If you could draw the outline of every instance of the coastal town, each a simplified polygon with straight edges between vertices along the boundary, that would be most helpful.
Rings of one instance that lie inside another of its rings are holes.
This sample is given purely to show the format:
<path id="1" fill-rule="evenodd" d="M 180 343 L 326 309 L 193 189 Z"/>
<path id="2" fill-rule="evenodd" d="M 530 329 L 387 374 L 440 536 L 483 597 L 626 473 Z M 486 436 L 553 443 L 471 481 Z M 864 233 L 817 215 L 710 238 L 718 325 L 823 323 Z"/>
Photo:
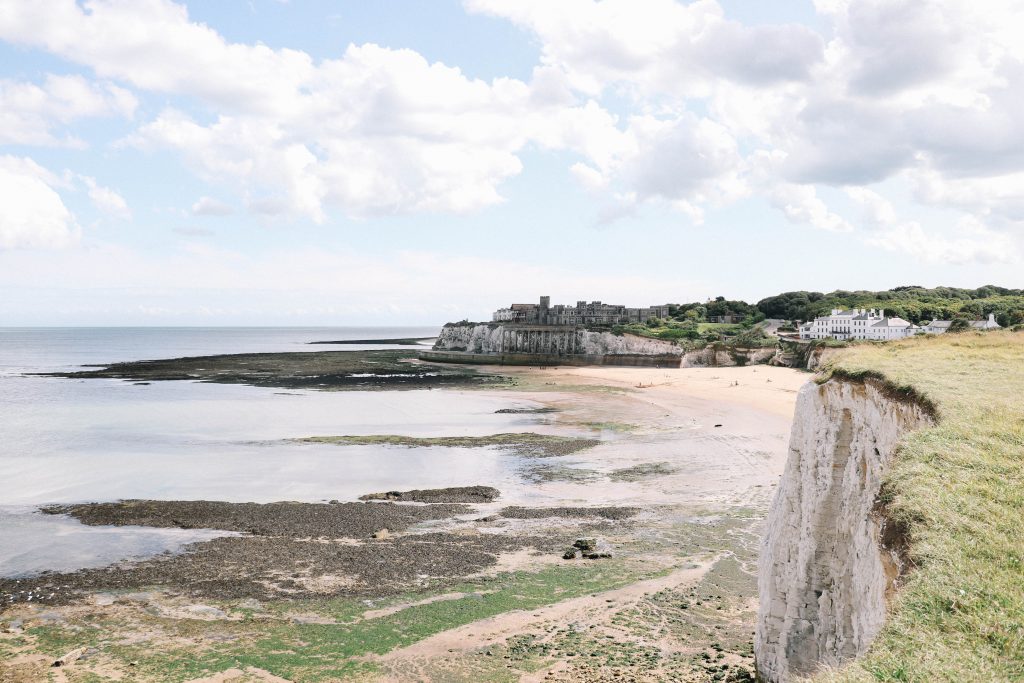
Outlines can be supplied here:
<path id="1" fill-rule="evenodd" d="M 548 326 L 607 326 L 645 324 L 649 321 L 667 319 L 678 306 L 667 304 L 636 307 L 581 300 L 574 305 L 551 305 L 549 296 L 540 296 L 538 303 L 515 303 L 493 312 L 492 322 L 515 325 Z M 941 334 L 956 328 L 954 321 L 937 319 L 916 324 L 896 315 L 887 315 L 884 308 L 854 308 L 847 310 L 835 308 L 827 315 L 819 316 L 805 322 L 794 321 L 795 336 L 802 340 L 818 340 L 825 339 L 850 340 L 890 341 L 922 334 Z M 962 329 L 987 330 L 1002 328 L 990 312 L 986 319 L 962 321 Z M 744 316 L 727 314 L 714 317 L 707 322 L 730 324 L 740 323 Z M 778 329 L 787 323 L 783 320 L 765 318 L 758 322 L 771 329 Z"/>

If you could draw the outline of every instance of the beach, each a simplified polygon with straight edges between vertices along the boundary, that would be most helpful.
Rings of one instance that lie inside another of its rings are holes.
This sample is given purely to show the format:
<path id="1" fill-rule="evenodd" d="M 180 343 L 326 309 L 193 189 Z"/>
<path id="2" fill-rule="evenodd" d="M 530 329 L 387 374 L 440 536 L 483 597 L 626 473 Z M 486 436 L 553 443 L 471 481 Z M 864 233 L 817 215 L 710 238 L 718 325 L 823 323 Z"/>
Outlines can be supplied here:
<path id="1" fill-rule="evenodd" d="M 486 367 L 475 370 L 504 379 L 475 387 L 399 393 L 433 396 L 451 406 L 484 405 L 495 418 L 490 427 L 460 428 L 449 434 L 420 428 L 418 437 L 344 429 L 261 441 L 261 449 L 312 456 L 317 463 L 373 451 L 379 469 L 420 452 L 434 468 L 446 458 L 497 458 L 495 467 L 459 470 L 455 459 L 445 477 L 398 477 L 405 489 L 360 490 L 336 498 L 274 496 L 271 484 L 260 483 L 262 499 L 201 497 L 70 500 L 46 512 L 96 529 L 217 530 L 217 535 L 162 555 L 73 571 L 0 579 L 0 639 L 4 680 L 33 681 L 65 653 L 81 651 L 72 666 L 55 670 L 68 681 L 78 674 L 125 680 L 226 681 L 269 680 L 702 680 L 748 680 L 752 667 L 750 644 L 756 601 L 755 571 L 760 527 L 784 463 L 796 392 L 809 376 L 796 370 L 764 366 L 698 369 Z"/>

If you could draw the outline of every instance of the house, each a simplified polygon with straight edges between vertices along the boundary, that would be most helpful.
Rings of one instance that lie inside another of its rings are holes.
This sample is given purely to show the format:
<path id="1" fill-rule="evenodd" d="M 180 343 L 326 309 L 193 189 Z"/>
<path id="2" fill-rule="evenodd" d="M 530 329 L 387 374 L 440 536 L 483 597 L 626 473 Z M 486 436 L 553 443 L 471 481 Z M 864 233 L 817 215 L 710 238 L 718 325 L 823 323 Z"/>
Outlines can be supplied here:
<path id="1" fill-rule="evenodd" d="M 925 333 L 934 334 L 941 334 L 949 331 L 952 321 L 945 320 L 934 320 L 923 325 L 922 329 Z M 968 326 L 972 329 L 984 330 L 999 329 L 1002 327 L 996 322 L 994 314 L 990 313 L 986 320 L 970 321 Z"/>
<path id="2" fill-rule="evenodd" d="M 798 328 L 800 339 L 823 339 L 827 338 L 844 339 L 869 339 L 886 340 L 902 338 L 917 333 L 920 329 L 907 321 L 897 317 L 886 317 L 883 310 L 869 309 L 857 309 L 845 310 L 833 309 L 829 315 L 818 317 Z"/>
<path id="3" fill-rule="evenodd" d="M 897 317 L 883 317 L 882 319 L 866 328 L 866 335 L 860 338 L 885 341 L 904 338 L 916 334 L 920 329 L 904 319 Z"/>
<path id="4" fill-rule="evenodd" d="M 951 321 L 934 320 L 921 326 L 924 333 L 933 334 L 939 334 L 947 332 L 951 324 Z"/>
<path id="5" fill-rule="evenodd" d="M 996 321 L 993 313 L 989 313 L 987 320 L 971 321 L 969 326 L 974 329 L 986 330 L 991 329 L 999 329 L 1001 327 Z"/>

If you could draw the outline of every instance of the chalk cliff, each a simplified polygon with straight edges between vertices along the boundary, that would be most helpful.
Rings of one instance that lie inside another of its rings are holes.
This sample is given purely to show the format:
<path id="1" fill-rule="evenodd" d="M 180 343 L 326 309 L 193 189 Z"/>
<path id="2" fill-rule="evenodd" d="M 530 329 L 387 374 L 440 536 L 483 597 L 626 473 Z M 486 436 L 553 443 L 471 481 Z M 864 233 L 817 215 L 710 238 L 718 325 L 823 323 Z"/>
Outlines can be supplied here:
<path id="1" fill-rule="evenodd" d="M 800 391 L 790 438 L 789 457 L 768 517 L 760 562 L 759 579 L 760 604 L 755 640 L 758 675 L 765 681 L 782 682 L 810 673 L 822 665 L 835 666 L 864 652 L 884 624 L 889 596 L 901 571 L 899 552 L 882 538 L 891 534 L 878 503 L 881 481 L 902 434 L 932 423 L 926 412 L 915 403 L 890 398 L 877 380 L 854 381 L 832 379 L 823 384 L 809 383 Z"/>
<path id="2" fill-rule="evenodd" d="M 655 355 L 682 355 L 682 349 L 670 342 L 626 334 L 620 336 L 605 332 L 590 331 L 581 328 L 553 326 L 547 327 L 528 327 L 494 324 L 451 324 L 444 326 L 433 348 L 440 351 L 454 351 L 489 354 L 516 353 L 566 355 L 625 355 L 632 354 Z"/>

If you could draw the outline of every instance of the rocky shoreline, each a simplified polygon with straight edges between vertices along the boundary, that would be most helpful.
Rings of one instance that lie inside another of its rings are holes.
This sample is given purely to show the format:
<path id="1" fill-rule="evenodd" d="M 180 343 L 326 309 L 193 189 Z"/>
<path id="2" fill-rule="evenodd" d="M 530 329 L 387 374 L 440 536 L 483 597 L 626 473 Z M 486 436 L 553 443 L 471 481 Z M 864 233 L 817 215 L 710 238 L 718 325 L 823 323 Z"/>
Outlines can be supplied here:
<path id="1" fill-rule="evenodd" d="M 608 521 L 620 522 L 635 514 L 635 509 L 599 508 L 557 508 L 532 517 L 521 508 L 507 508 L 496 514 L 464 520 L 458 518 L 476 512 L 467 502 L 491 502 L 501 494 L 495 488 L 479 486 L 364 495 L 373 502 L 319 503 L 282 502 L 265 504 L 212 501 L 133 500 L 44 507 L 42 513 L 68 515 L 87 525 L 222 530 L 232 535 L 191 544 L 182 553 L 67 573 L 48 572 L 34 577 L 0 579 L 0 611 L 17 604 L 63 605 L 73 603 L 86 593 L 158 588 L 205 599 L 289 600 L 346 596 L 374 598 L 447 585 L 496 565 L 501 554 L 525 550 L 540 554 L 557 554 L 580 533 L 607 530 Z M 509 519 L 567 518 L 573 527 L 552 533 L 521 532 L 506 529 L 501 533 L 481 533 L 481 529 Z M 434 531 L 429 525 L 440 523 L 445 527 Z"/>
<path id="2" fill-rule="evenodd" d="M 115 363 L 93 369 L 36 374 L 44 376 L 74 379 L 120 379 L 141 383 L 159 381 L 182 380 L 292 389 L 336 390 L 407 389 L 493 387 L 509 384 L 508 378 L 462 366 L 426 363 L 418 360 L 418 351 L 409 350 L 338 351 L 236 354 L 188 357 Z"/>

